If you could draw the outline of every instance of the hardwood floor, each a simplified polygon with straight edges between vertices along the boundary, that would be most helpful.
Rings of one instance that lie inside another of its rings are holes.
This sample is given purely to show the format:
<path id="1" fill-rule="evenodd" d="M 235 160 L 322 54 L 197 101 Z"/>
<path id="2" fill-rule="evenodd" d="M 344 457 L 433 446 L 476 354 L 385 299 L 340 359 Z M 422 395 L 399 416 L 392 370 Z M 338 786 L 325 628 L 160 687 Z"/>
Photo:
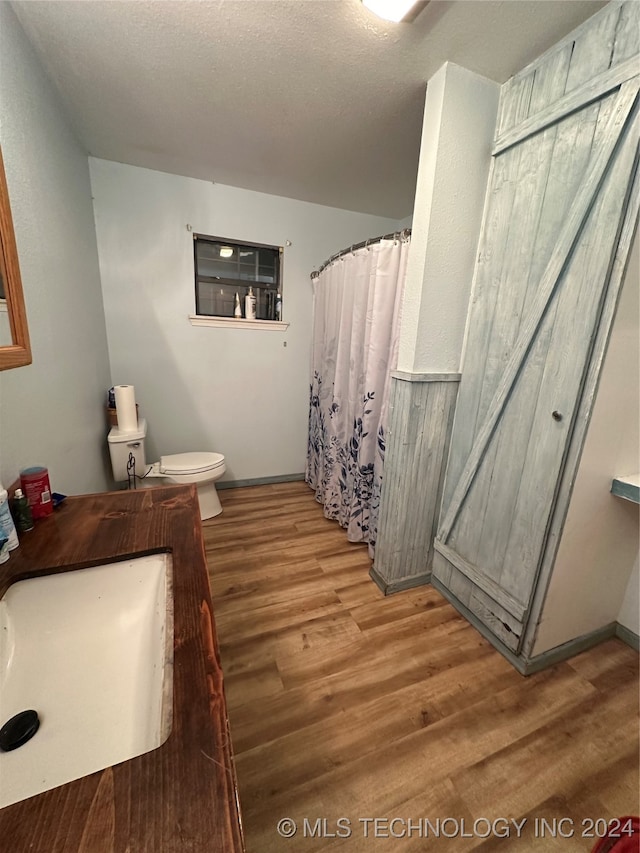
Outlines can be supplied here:
<path id="1" fill-rule="evenodd" d="M 381 850 L 400 851 L 590 851 L 596 840 L 587 821 L 638 813 L 638 655 L 616 639 L 534 676 L 523 678 L 430 586 L 384 598 L 370 578 L 366 546 L 350 544 L 337 524 L 326 520 L 306 484 L 294 483 L 221 491 L 224 514 L 203 524 L 248 853 Z M 285 817 L 297 823 L 295 838 L 280 837 L 276 824 Z M 548 821 L 543 838 L 541 819 Z"/>

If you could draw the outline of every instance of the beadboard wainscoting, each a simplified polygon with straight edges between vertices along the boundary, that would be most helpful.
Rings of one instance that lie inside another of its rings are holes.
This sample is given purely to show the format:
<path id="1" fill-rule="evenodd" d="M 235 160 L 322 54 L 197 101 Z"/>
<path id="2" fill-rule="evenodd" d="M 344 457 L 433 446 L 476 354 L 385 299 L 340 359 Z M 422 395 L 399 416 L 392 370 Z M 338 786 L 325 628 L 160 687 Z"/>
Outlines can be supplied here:
<path id="1" fill-rule="evenodd" d="M 415 373 L 393 371 L 390 391 L 388 435 L 381 498 L 379 530 L 371 576 L 385 594 L 426 583 L 430 580 L 434 537 L 437 524 L 460 373 Z"/>

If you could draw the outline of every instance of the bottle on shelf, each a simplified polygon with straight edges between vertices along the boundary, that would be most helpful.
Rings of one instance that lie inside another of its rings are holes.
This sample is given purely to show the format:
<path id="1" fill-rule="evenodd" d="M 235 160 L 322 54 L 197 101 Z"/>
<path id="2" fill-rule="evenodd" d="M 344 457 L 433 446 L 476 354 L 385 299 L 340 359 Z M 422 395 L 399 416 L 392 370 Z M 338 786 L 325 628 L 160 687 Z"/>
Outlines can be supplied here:
<path id="1" fill-rule="evenodd" d="M 242 312 L 239 294 L 237 291 L 235 294 L 234 315 L 235 319 L 242 318 Z"/>
<path id="2" fill-rule="evenodd" d="M 256 298 L 253 289 L 250 285 L 247 295 L 245 297 L 245 318 L 255 320 L 257 315 L 256 308 Z"/>
<path id="3" fill-rule="evenodd" d="M 276 295 L 275 308 L 275 319 L 278 321 L 282 319 L 282 297 L 279 291 Z"/>

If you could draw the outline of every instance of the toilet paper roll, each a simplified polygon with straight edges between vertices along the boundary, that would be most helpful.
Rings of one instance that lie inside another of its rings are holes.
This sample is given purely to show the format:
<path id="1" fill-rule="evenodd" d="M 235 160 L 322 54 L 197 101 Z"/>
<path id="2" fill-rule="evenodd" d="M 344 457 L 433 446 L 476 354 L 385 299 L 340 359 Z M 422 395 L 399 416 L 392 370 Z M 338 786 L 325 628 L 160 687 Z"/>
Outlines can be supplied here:
<path id="1" fill-rule="evenodd" d="M 138 427 L 134 385 L 116 385 L 114 387 L 118 427 L 121 431 L 128 432 L 132 432 L 136 431 Z"/>

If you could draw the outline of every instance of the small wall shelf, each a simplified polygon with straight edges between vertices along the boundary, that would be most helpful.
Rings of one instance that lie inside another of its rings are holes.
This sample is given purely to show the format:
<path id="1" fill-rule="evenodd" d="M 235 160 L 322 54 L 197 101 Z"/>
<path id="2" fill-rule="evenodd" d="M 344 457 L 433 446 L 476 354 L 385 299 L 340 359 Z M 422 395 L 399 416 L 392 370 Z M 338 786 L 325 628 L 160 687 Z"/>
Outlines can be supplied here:
<path id="1" fill-rule="evenodd" d="M 633 502 L 640 505 L 640 474 L 636 474 L 613 479 L 611 489 L 611 493 L 617 496 Z"/>
<path id="2" fill-rule="evenodd" d="M 245 329 L 257 329 L 275 331 L 284 331 L 289 327 L 289 323 L 280 321 L 243 319 L 197 315 L 189 315 L 189 319 L 192 325 L 197 326 L 204 326 L 222 328 Z"/>

